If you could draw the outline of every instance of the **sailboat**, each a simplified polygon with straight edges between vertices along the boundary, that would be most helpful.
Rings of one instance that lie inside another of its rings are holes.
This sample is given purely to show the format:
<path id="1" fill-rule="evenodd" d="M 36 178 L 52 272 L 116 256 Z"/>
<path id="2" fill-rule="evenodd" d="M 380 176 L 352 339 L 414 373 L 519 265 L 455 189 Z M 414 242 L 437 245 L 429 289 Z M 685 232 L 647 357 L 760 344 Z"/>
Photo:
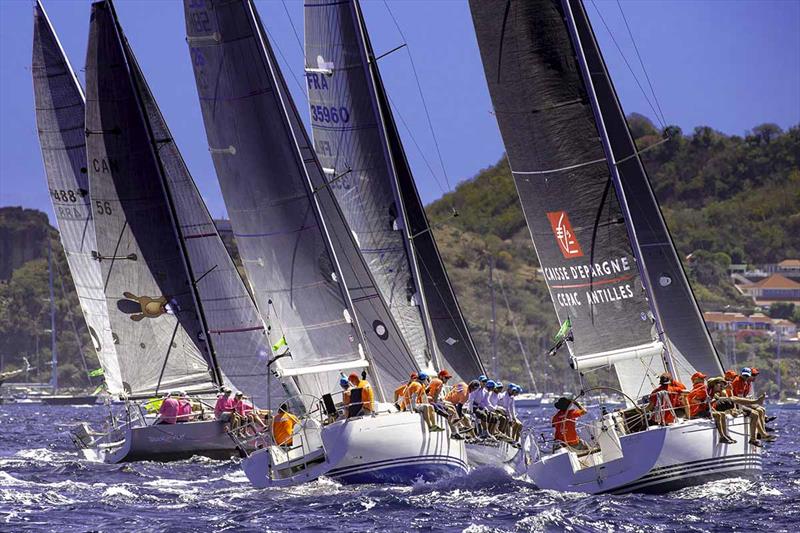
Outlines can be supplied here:
<path id="1" fill-rule="evenodd" d="M 250 395 L 258 406 L 281 401 L 287 394 L 267 373 L 268 348 L 266 327 L 228 253 L 177 148 L 121 28 L 112 2 L 103 0 L 92 5 L 87 65 L 86 143 L 91 200 L 95 215 L 96 248 L 91 253 L 101 270 L 110 323 L 123 379 L 125 410 L 123 420 L 112 420 L 112 430 L 101 434 L 84 427 L 74 438 L 86 457 L 111 462 L 139 460 L 176 460 L 198 455 L 224 459 L 239 453 L 224 424 L 207 414 L 214 408 L 209 403 L 222 385 L 232 386 Z M 155 416 L 146 412 L 141 402 L 178 389 L 200 399 L 204 406 L 197 421 L 161 425 Z"/>
<path id="2" fill-rule="evenodd" d="M 354 0 L 333 3 L 322 0 L 313 0 L 305 2 L 305 68 L 311 115 L 312 134 L 317 154 L 328 182 L 378 286 L 420 367 L 433 374 L 447 367 L 457 381 L 474 379 L 485 372 L 442 261 L 410 168 L 381 77 L 359 2 Z M 517 451 L 507 443 L 467 443 L 466 448 L 471 463 L 504 462 L 512 460 Z"/>
<path id="3" fill-rule="evenodd" d="M 93 209 L 89 194 L 84 127 L 85 103 L 83 91 L 61 46 L 41 3 L 37 0 L 34 9 L 34 32 L 32 66 L 37 127 L 50 195 L 61 241 L 83 315 L 102 369 L 107 391 L 115 396 L 123 392 L 122 378 L 110 326 L 99 263 L 93 260 L 91 253 L 96 247 Z"/>
<path id="4" fill-rule="evenodd" d="M 657 376 L 666 371 L 685 384 L 696 370 L 711 376 L 722 375 L 722 364 L 708 334 L 645 171 L 581 0 L 470 0 L 470 6 L 488 86 L 523 210 L 559 321 L 572 324 L 567 343 L 572 367 L 579 372 L 601 367 L 613 367 L 629 404 L 627 410 L 605 414 L 587 428 L 595 447 L 585 456 L 563 448 L 550 454 L 529 437 L 527 474 L 541 488 L 592 493 L 662 492 L 719 478 L 759 475 L 761 468 L 760 449 L 748 444 L 749 432 L 740 418 L 729 423 L 737 443 L 724 445 L 710 419 L 683 420 L 668 426 L 650 426 L 636 401 L 657 386 Z"/>
<path id="5" fill-rule="evenodd" d="M 189 46 L 211 154 L 242 258 L 259 310 L 268 314 L 289 356 L 276 362 L 275 370 L 282 380 L 294 382 L 302 394 L 293 400 L 296 414 L 302 415 L 301 426 L 290 448 L 271 445 L 249 455 L 242 463 L 250 482 L 259 487 L 289 485 L 325 476 L 345 482 L 410 482 L 419 477 L 430 479 L 467 470 L 463 441 L 451 439 L 448 431 L 430 432 L 418 413 L 398 412 L 390 403 L 394 388 L 420 369 L 357 244 L 314 151 L 279 68 L 267 36 L 252 1 L 184 1 Z M 339 389 L 340 375 L 363 372 L 371 382 L 377 402 L 373 415 L 337 418 L 332 394 Z"/>

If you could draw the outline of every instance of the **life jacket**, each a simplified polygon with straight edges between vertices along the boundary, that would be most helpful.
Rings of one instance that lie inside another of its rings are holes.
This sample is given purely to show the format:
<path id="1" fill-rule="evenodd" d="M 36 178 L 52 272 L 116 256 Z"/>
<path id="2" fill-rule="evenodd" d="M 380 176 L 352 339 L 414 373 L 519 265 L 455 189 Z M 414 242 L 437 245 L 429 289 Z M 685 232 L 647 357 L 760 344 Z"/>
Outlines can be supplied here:
<path id="1" fill-rule="evenodd" d="M 362 389 L 361 401 L 363 409 L 366 411 L 372 412 L 374 409 L 374 394 L 370 384 L 366 380 L 362 379 L 358 383 L 357 387 Z"/>

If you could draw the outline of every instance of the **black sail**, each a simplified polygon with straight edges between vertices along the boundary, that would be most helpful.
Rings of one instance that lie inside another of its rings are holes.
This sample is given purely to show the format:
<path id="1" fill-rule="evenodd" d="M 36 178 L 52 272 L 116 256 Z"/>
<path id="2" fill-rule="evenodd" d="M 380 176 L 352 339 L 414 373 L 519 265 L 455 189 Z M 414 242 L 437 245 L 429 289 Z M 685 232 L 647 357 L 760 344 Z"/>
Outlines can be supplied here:
<path id="1" fill-rule="evenodd" d="M 101 366 L 108 391 L 113 394 L 123 393 L 123 381 L 111 331 L 103 288 L 103 280 L 100 266 L 92 257 L 91 253 L 96 247 L 93 207 L 90 200 L 87 170 L 85 138 L 85 103 L 82 89 L 41 4 L 37 1 L 34 10 L 34 27 L 32 68 L 37 126 L 45 171 L 62 244 L 84 317 Z"/>
<path id="2" fill-rule="evenodd" d="M 95 211 L 97 249 L 94 254 L 101 267 L 111 326 L 128 392 L 134 395 L 175 388 L 198 390 L 209 389 L 219 383 L 180 242 L 149 137 L 148 130 L 128 68 L 126 57 L 110 3 L 93 3 L 86 66 L 86 144 L 92 205 Z"/>
<path id="3" fill-rule="evenodd" d="M 587 64 L 602 120 L 627 204 L 629 216 L 644 267 L 645 275 L 661 326 L 666 334 L 677 373 L 687 384 L 694 369 L 710 375 L 722 374 L 722 366 L 712 342 L 676 251 L 646 172 L 631 135 L 624 114 L 583 5 L 580 0 L 569 0 L 569 5 L 580 45 Z"/>
<path id="4" fill-rule="evenodd" d="M 366 357 L 371 365 L 370 372 L 384 398 L 417 366 L 373 280 L 323 174 L 254 7 L 251 1 L 186 0 L 184 4 L 189 45 L 207 134 L 221 188 L 258 307 L 273 313 L 272 322 L 279 325 L 294 357 L 280 361 L 283 375 L 295 375 L 302 392 L 316 396 L 335 390 L 338 371 L 361 366 Z"/>
<path id="5" fill-rule="evenodd" d="M 142 102 L 152 143 L 158 159 L 180 238 L 189 260 L 188 265 L 203 314 L 216 361 L 225 383 L 246 393 L 259 406 L 276 405 L 286 397 L 286 392 L 279 382 L 275 381 L 267 388 L 267 364 L 271 351 L 263 321 L 217 230 L 212 218 L 181 155 L 143 75 L 128 42 L 124 40 L 124 46 L 132 79 Z M 272 398 L 268 401 L 266 395 L 269 389 Z"/>
<path id="6" fill-rule="evenodd" d="M 333 3 L 316 0 L 306 3 L 306 66 L 313 130 L 317 152 L 323 165 L 331 169 L 328 175 L 341 206 L 361 243 L 361 249 L 378 281 L 384 280 L 383 293 L 387 300 L 400 299 L 404 294 L 413 307 L 399 305 L 392 310 L 428 318 L 413 323 L 426 323 L 440 366 L 447 366 L 457 374 L 468 379 L 484 371 L 442 262 L 409 166 L 380 75 L 358 1 Z M 401 325 L 404 317 L 395 315 Z M 337 110 L 337 118 L 331 110 Z"/>
<path id="7" fill-rule="evenodd" d="M 577 362 L 604 354 L 626 351 L 639 357 L 615 364 L 623 390 L 634 396 L 649 386 L 652 374 L 663 370 L 649 305 L 592 108 L 559 0 L 473 0 L 469 1 L 487 82 L 522 206 L 559 321 L 571 320 L 574 339 L 570 347 Z"/>

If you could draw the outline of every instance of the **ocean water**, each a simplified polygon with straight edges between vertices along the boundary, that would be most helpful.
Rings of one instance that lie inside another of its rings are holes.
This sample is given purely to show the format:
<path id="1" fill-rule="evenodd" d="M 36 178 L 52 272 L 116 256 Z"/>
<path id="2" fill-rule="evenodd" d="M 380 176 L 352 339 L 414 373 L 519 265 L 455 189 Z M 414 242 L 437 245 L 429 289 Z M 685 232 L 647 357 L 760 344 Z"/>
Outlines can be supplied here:
<path id="1" fill-rule="evenodd" d="M 523 478 L 516 478 L 499 468 L 482 468 L 463 476 L 410 486 L 345 486 L 325 479 L 289 489 L 252 489 L 236 462 L 197 459 L 173 463 L 96 464 L 81 459 L 73 448 L 67 431 L 81 421 L 100 423 L 107 411 L 104 407 L 67 407 L 15 404 L 0 406 L 0 531 L 110 531 L 452 531 L 477 532 L 566 531 L 800 531 L 800 411 L 777 411 L 781 438 L 766 450 L 762 480 L 728 479 L 663 495 L 590 496 L 539 490 Z M 538 408 L 527 413 L 528 420 L 540 425 L 551 412 Z"/>

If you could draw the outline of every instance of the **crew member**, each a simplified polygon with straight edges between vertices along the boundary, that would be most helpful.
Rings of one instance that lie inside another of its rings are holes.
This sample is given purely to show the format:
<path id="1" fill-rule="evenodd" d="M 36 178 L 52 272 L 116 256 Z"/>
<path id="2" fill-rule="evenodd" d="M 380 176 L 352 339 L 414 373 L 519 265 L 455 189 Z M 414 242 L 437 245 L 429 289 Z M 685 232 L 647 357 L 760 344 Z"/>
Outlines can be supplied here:
<path id="1" fill-rule="evenodd" d="M 584 407 L 576 400 L 565 397 L 561 397 L 555 402 L 554 406 L 558 411 L 552 418 L 552 425 L 554 429 L 554 433 L 555 449 L 566 447 L 575 451 L 584 451 L 589 450 L 588 445 L 578 436 L 576 428 L 576 420 L 586 414 Z"/>
<path id="2" fill-rule="evenodd" d="M 193 408 L 192 403 L 185 391 L 181 391 L 180 396 L 178 401 L 179 405 L 179 411 L 177 419 L 177 423 L 183 423 L 191 421 L 192 412 Z"/>
<path id="3" fill-rule="evenodd" d="M 428 400 L 425 390 L 425 384 L 428 380 L 428 376 L 424 372 L 420 372 L 416 381 L 409 383 L 404 392 L 404 401 L 406 408 L 413 412 L 421 413 L 428 427 L 429 431 L 434 432 L 443 431 L 443 428 L 439 427 L 435 422 L 434 411 Z"/>
<path id="4" fill-rule="evenodd" d="M 290 448 L 293 444 L 293 434 L 295 426 L 299 423 L 299 419 L 289 412 L 288 404 L 285 402 L 280 405 L 277 415 L 273 418 L 272 427 L 272 433 L 274 441 L 279 446 Z"/>
<path id="5" fill-rule="evenodd" d="M 348 377 L 349 382 L 353 388 L 359 388 L 362 390 L 361 395 L 361 414 L 366 413 L 372 413 L 374 410 L 374 394 L 370 384 L 367 381 L 364 376 L 360 377 L 355 373 L 351 373 Z"/>
<path id="6" fill-rule="evenodd" d="M 769 442 L 775 441 L 776 437 L 767 433 L 766 424 L 766 411 L 762 404 L 766 395 L 762 393 L 757 399 L 748 398 L 752 388 L 753 374 L 751 368 L 746 367 L 741 369 L 741 373 L 732 380 L 729 386 L 731 392 L 729 397 L 733 401 L 735 405 L 741 409 L 745 416 L 750 418 L 750 433 L 749 444 L 756 446 L 761 446 L 759 439 L 763 439 Z"/>
<path id="7" fill-rule="evenodd" d="M 709 398 L 707 388 L 705 381 L 708 376 L 703 373 L 698 371 L 691 376 L 692 385 L 692 389 L 688 394 L 687 399 L 689 406 L 689 418 L 708 418 L 711 416 L 709 402 Z"/>
<path id="8" fill-rule="evenodd" d="M 727 396 L 726 390 L 728 383 L 724 377 L 715 377 L 708 380 L 708 395 L 711 400 L 711 414 L 715 422 L 720 438 L 720 443 L 732 444 L 737 442 L 728 435 L 726 412 L 735 411 L 735 405 L 731 399 Z"/>
<path id="9" fill-rule="evenodd" d="M 403 411 L 405 410 L 404 397 L 404 393 L 407 386 L 411 383 L 417 380 L 418 375 L 416 372 L 412 372 L 408 381 L 400 385 L 395 389 L 394 394 L 394 399 L 393 401 L 398 410 Z"/>
<path id="10" fill-rule="evenodd" d="M 178 401 L 174 396 L 172 392 L 168 392 L 165 396 L 160 408 L 157 423 L 160 424 L 174 424 L 177 422 L 177 418 L 180 413 L 180 406 Z"/>
<path id="11" fill-rule="evenodd" d="M 651 392 L 647 411 L 654 411 L 652 418 L 653 422 L 663 425 L 669 425 L 674 422 L 676 414 L 675 409 L 678 408 L 687 412 L 684 393 L 686 392 L 682 383 L 673 381 L 672 376 L 666 372 L 659 376 L 659 386 Z"/>
<path id="12" fill-rule="evenodd" d="M 512 446 L 519 447 L 519 443 L 522 427 L 522 423 L 517 416 L 515 401 L 515 396 L 523 390 L 517 385 L 513 383 L 509 385 L 509 389 L 504 398 L 504 407 L 507 413 L 509 426 L 508 430 L 508 434 L 512 443 Z"/>
<path id="13" fill-rule="evenodd" d="M 221 392 L 218 394 L 214 409 L 214 413 L 215 419 L 225 422 L 230 421 L 233 410 L 233 399 L 231 396 L 231 389 L 227 387 L 222 387 Z"/>

